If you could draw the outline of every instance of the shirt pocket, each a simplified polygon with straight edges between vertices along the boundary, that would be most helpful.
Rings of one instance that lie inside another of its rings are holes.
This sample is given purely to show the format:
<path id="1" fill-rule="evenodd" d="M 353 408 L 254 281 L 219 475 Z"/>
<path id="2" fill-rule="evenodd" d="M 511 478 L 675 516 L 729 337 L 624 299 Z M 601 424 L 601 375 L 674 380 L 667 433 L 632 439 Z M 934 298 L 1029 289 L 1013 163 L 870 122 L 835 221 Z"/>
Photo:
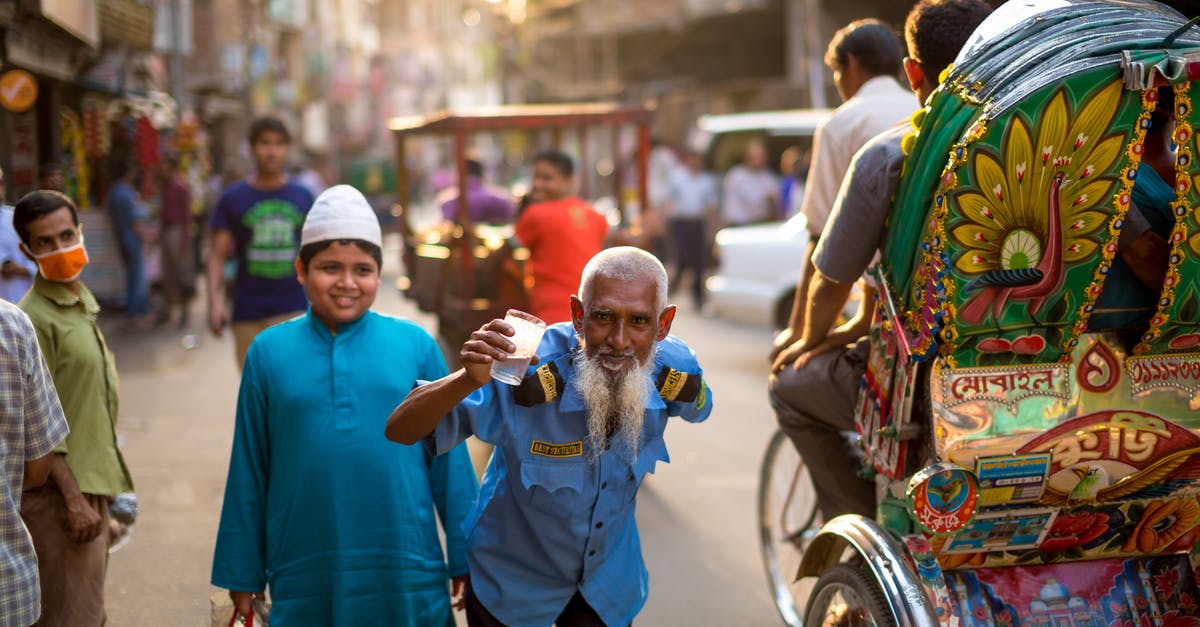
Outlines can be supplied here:
<path id="1" fill-rule="evenodd" d="M 552 461 L 524 460 L 521 464 L 521 476 L 522 484 L 528 495 L 530 505 L 535 509 L 548 515 L 567 518 L 586 515 L 591 511 L 584 494 L 589 481 L 589 469 L 585 460 Z"/>
<path id="2" fill-rule="evenodd" d="M 651 438 L 641 449 L 633 465 L 633 474 L 630 478 L 636 480 L 639 487 L 647 473 L 653 473 L 658 462 L 669 463 L 670 459 L 663 438 L 660 436 Z M 630 501 L 637 492 L 632 491 L 630 497 Z"/>

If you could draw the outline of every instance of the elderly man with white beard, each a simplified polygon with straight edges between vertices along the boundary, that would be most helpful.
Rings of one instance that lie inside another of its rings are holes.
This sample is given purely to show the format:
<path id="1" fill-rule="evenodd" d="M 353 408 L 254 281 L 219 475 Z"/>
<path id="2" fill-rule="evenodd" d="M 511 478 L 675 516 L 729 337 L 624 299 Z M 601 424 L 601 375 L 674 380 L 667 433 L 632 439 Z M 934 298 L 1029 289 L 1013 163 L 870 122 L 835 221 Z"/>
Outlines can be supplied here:
<path id="1" fill-rule="evenodd" d="M 621 246 L 598 253 L 585 267 L 578 294 L 571 297 L 572 322 L 549 326 L 524 381 L 515 387 L 491 380 L 489 366 L 513 350 L 513 328 L 502 320 L 493 320 L 474 332 L 459 353 L 463 369 L 415 389 L 388 419 L 387 437 L 403 443 L 421 442 L 440 455 L 473 434 L 496 447 L 472 515 L 467 520 L 469 577 L 464 601 L 470 626 L 628 625 L 644 605 L 649 587 L 634 516 L 636 493 L 645 474 L 654 470 L 656 463 L 669 461 L 663 435 L 669 416 L 696 423 L 709 417 L 714 403 L 694 354 L 683 341 L 669 334 L 676 308 L 667 304 L 667 275 L 658 259 L 639 249 Z"/>

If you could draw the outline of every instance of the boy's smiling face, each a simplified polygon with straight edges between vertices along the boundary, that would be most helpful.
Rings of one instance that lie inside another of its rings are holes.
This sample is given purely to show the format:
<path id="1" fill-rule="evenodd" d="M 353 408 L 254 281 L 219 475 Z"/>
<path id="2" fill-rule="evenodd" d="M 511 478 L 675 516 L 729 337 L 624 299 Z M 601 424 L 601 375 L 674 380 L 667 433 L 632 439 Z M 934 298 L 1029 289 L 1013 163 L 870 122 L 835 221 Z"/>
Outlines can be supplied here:
<path id="1" fill-rule="evenodd" d="M 351 242 L 335 241 L 327 248 L 317 253 L 309 262 L 307 268 L 297 259 L 297 274 L 299 282 L 304 285 L 314 315 L 334 331 L 337 325 L 354 322 L 364 315 L 374 302 L 381 281 L 379 266 L 372 256 Z"/>

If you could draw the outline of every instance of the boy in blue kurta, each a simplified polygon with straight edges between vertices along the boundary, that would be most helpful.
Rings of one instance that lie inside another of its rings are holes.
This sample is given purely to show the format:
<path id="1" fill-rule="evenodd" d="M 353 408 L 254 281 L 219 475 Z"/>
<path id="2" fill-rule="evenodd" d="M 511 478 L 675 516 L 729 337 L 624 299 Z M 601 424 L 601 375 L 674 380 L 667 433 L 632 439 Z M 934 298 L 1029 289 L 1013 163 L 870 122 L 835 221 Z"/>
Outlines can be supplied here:
<path id="1" fill-rule="evenodd" d="M 238 402 L 234 441 L 213 565 L 212 584 L 229 590 L 237 612 L 248 615 L 252 599 L 270 585 L 274 625 L 453 625 L 448 580 L 458 593 L 466 570 L 464 522 L 479 489 L 466 449 L 461 446 L 446 457 L 431 457 L 422 447 L 397 445 L 383 438 L 384 425 L 397 397 L 405 396 L 417 380 L 437 379 L 448 372 L 433 337 L 413 323 L 369 311 L 380 282 L 381 240 L 379 221 L 361 193 L 346 185 L 324 191 L 305 221 L 296 271 L 311 304 L 306 315 L 267 329 L 253 341 L 246 360 Z M 438 537 L 435 508 L 446 536 L 448 564 Z"/>

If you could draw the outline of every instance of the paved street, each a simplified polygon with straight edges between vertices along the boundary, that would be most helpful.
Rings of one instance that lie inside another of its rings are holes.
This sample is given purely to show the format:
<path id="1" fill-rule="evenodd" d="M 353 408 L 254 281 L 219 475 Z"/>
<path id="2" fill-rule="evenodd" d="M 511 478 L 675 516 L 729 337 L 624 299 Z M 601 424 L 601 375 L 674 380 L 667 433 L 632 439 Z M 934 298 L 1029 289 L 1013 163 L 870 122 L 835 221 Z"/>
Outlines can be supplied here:
<path id="1" fill-rule="evenodd" d="M 119 627 L 138 625 L 207 625 L 209 620 L 209 572 L 231 438 L 238 379 L 233 363 L 232 340 L 198 333 L 198 346 L 186 349 L 182 332 L 160 330 L 141 336 L 120 335 L 110 319 L 108 335 L 118 358 L 122 389 L 120 434 L 126 458 L 134 475 L 142 510 L 132 542 L 111 557 L 107 590 L 110 624 Z M 698 316 L 685 309 L 674 329 L 697 349 L 716 399 L 715 413 L 706 424 L 675 423 L 667 430 L 672 462 L 647 479 L 639 497 L 638 515 L 651 582 L 649 603 L 636 622 L 642 625 L 771 626 L 779 623 L 767 595 L 757 551 L 754 506 L 759 456 L 774 426 L 763 391 L 767 367 L 763 355 L 771 334 L 765 329 L 748 329 Z M 376 310 L 413 317 L 432 329 L 429 317 L 418 313 L 390 287 L 382 288 Z M 193 326 L 199 330 L 201 321 L 197 314 Z"/>

